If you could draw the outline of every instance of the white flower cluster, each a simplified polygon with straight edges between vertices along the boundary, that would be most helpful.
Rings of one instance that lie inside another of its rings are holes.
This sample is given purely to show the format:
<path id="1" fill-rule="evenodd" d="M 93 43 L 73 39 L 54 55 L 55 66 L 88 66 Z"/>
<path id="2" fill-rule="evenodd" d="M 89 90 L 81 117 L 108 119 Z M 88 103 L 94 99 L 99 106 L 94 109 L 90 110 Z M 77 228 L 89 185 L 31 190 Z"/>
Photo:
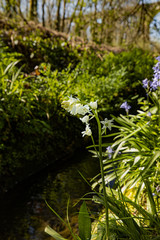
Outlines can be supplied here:
<path id="1" fill-rule="evenodd" d="M 76 114 L 84 115 L 88 113 L 90 113 L 90 107 L 87 105 L 82 105 L 79 100 L 79 99 L 71 97 L 70 96 L 68 100 L 62 102 L 62 107 L 73 115 L 78 115 Z M 96 102 L 91 102 L 90 104 L 92 105 L 89 105 L 93 108 L 92 106 L 96 107 L 94 106 L 96 106 Z"/>
<path id="2" fill-rule="evenodd" d="M 97 101 L 93 102 L 91 102 L 87 105 L 83 105 L 81 104 L 79 99 L 77 98 L 73 98 L 72 96 L 67 98 L 69 99 L 62 102 L 62 107 L 70 113 L 70 114 L 75 115 L 82 115 L 83 117 L 79 119 L 86 124 L 85 132 L 84 130 L 82 133 L 83 138 L 85 135 L 90 136 L 92 135 L 92 132 L 90 127 L 89 122 L 94 116 L 94 115 L 92 112 L 92 110 L 97 110 Z M 105 118 L 104 121 L 101 121 L 102 125 L 102 135 L 105 131 L 107 127 L 110 131 L 111 130 L 112 120 L 107 120 L 109 119 Z"/>
<path id="3" fill-rule="evenodd" d="M 92 135 L 92 132 L 90 128 L 89 122 L 90 118 L 88 117 L 92 116 L 93 118 L 93 115 L 91 111 L 92 109 L 96 110 L 97 108 L 97 101 L 93 102 L 91 102 L 87 105 L 82 105 L 79 100 L 79 99 L 71 97 L 69 97 L 68 100 L 62 102 L 62 107 L 73 115 L 77 115 L 78 114 L 84 116 L 83 118 L 80 118 L 81 121 L 86 124 L 85 132 L 84 130 L 82 133 L 83 138 L 85 135 L 90 136 Z"/>

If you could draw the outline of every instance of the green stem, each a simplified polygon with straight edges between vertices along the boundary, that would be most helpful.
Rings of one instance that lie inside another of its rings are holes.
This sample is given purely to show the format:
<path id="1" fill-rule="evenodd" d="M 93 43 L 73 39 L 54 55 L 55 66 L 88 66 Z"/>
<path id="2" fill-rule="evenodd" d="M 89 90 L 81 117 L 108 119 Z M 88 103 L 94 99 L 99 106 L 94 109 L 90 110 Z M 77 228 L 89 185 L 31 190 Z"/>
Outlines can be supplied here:
<path id="1" fill-rule="evenodd" d="M 160 108 L 159 95 L 158 97 L 158 118 L 159 124 L 158 125 L 160 129 Z"/>
<path id="2" fill-rule="evenodd" d="M 95 116 L 98 126 L 98 133 L 99 149 L 99 155 L 100 169 L 101 173 L 102 183 L 104 198 L 105 211 L 106 219 L 106 240 L 110 239 L 109 238 L 109 210 L 108 206 L 107 197 L 105 182 L 104 171 L 103 165 L 102 148 L 102 139 L 101 128 L 101 124 L 99 119 L 98 114 L 99 113 L 95 112 Z"/>

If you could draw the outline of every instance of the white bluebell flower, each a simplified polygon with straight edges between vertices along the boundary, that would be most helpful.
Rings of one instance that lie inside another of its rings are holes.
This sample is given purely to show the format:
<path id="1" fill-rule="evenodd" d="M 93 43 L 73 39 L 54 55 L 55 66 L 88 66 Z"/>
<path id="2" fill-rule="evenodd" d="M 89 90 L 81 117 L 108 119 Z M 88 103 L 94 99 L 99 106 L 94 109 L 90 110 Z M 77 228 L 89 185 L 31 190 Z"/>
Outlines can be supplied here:
<path id="1" fill-rule="evenodd" d="M 97 101 L 93 102 L 90 102 L 89 104 L 92 109 L 97 109 L 97 105 L 98 107 L 97 102 Z"/>
<path id="2" fill-rule="evenodd" d="M 85 132 L 84 130 L 82 133 L 83 138 L 86 134 L 86 136 L 91 136 L 92 134 L 92 132 L 89 126 L 89 124 L 86 124 Z"/>
<path id="3" fill-rule="evenodd" d="M 111 130 L 113 123 L 113 119 L 109 120 L 106 118 L 105 117 L 104 121 L 101 121 L 102 125 L 103 125 L 102 128 L 102 135 L 105 131 L 107 127 L 111 132 Z"/>
<path id="4" fill-rule="evenodd" d="M 82 122 L 87 124 L 89 121 L 89 116 L 87 115 L 82 118 L 79 119 L 82 121 Z"/>

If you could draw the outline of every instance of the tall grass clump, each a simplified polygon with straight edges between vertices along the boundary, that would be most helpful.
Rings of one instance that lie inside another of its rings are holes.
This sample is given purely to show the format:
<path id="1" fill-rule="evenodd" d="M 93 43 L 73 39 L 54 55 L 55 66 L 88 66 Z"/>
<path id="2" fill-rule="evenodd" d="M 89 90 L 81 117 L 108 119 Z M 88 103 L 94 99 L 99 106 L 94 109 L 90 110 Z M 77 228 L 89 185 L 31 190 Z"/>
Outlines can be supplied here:
<path id="1" fill-rule="evenodd" d="M 85 130 L 81 132 L 83 137 L 88 136 L 92 139 L 93 145 L 89 147 L 90 151 L 99 159 L 100 167 L 100 173 L 92 181 L 93 196 L 92 201 L 105 207 L 100 215 L 98 220 L 92 224 L 92 229 L 89 219 L 89 215 L 84 201 L 79 213 L 79 235 L 74 235 L 70 227 L 69 222 L 65 223 L 72 233 L 73 239 L 80 239 L 84 240 L 91 239 L 98 239 L 114 240 L 119 239 L 142 240 L 153 240 L 160 239 L 159 199 L 160 189 L 159 169 L 160 149 L 160 102 L 159 98 L 160 90 L 160 57 L 157 57 L 158 63 L 153 67 L 154 72 L 152 80 L 144 79 L 142 83 L 147 94 L 146 99 L 143 98 L 139 99 L 140 108 L 135 115 L 130 114 L 131 105 L 126 102 L 122 103 L 120 107 L 126 114 L 118 117 L 112 116 L 112 119 L 106 119 L 102 120 L 98 108 L 98 100 L 85 105 L 77 98 L 70 97 L 62 102 L 62 107 L 67 110 L 70 114 L 78 116 L 85 125 Z M 92 134 L 91 123 L 92 120 L 96 120 L 98 133 L 98 141 L 95 140 Z M 47 225 L 45 231 L 56 239 L 64 239 Z M 111 133 L 107 132 L 113 129 L 116 129 Z M 108 139 L 113 139 L 110 143 Z M 57 213 L 53 212 L 59 217 Z"/>

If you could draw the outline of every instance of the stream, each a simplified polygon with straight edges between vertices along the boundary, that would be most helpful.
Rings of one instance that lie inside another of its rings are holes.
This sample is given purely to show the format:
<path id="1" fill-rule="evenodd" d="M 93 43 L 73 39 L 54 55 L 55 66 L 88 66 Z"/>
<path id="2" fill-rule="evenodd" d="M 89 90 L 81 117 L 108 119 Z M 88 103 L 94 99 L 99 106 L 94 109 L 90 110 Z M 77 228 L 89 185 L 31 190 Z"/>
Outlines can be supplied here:
<path id="1" fill-rule="evenodd" d="M 54 213 L 50 210 L 45 201 L 46 200 L 51 207 L 64 219 L 66 218 L 67 203 L 70 198 L 69 210 L 68 208 L 71 224 L 75 231 L 78 229 L 77 221 L 78 211 L 82 201 L 78 203 L 78 200 L 85 194 L 90 192 L 90 187 L 82 177 L 78 171 L 88 180 L 95 176 L 99 171 L 99 163 L 97 159 L 92 157 L 88 152 L 83 150 L 83 152 L 79 151 L 70 159 L 66 162 L 62 164 L 60 168 L 55 171 L 55 165 L 50 166 L 33 177 L 24 183 L 20 184 L 11 191 L 5 194 L 4 198 L 0 200 L 0 240 L 47 240 L 52 239 L 44 231 L 45 226 L 49 225 L 70 240 L 70 234 Z M 89 201 L 89 208 L 93 213 L 97 211 L 96 206 Z M 76 202 L 77 204 L 73 207 Z"/>

